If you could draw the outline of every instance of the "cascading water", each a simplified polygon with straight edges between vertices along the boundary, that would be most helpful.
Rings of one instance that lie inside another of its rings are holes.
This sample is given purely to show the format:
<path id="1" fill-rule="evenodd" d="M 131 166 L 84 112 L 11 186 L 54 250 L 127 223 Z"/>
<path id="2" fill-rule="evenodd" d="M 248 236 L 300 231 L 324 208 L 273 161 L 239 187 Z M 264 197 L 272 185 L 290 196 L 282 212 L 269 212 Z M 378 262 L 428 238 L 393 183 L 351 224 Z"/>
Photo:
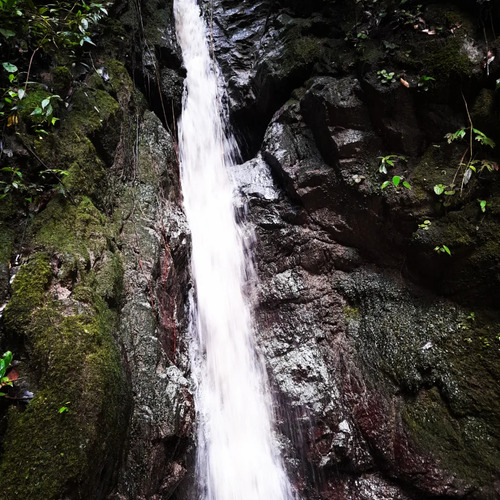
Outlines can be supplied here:
<path id="1" fill-rule="evenodd" d="M 207 42 L 207 31 L 195 0 L 175 0 L 174 5 L 177 35 L 187 73 L 182 119 L 179 124 L 179 141 L 181 176 L 185 210 L 192 234 L 192 267 L 197 303 L 192 312 L 192 360 L 196 391 L 196 404 L 198 416 L 198 442 L 197 471 L 201 498 L 208 500 L 285 500 L 294 498 L 273 439 L 272 426 L 272 403 L 264 367 L 253 347 L 252 314 L 244 289 L 251 267 L 246 262 L 244 236 L 236 221 L 233 200 L 234 189 L 226 166 L 235 153 L 233 142 L 227 138 L 218 95 L 218 82 Z"/>

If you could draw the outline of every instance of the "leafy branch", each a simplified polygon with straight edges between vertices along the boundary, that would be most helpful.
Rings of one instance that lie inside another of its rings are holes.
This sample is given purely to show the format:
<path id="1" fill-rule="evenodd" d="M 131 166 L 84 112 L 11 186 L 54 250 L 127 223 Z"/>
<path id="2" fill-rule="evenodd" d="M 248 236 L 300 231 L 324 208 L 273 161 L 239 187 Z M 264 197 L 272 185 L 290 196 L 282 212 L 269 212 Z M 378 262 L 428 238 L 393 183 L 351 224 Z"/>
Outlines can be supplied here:
<path id="1" fill-rule="evenodd" d="M 461 128 L 454 132 L 446 134 L 445 137 L 450 144 L 455 141 L 463 139 L 468 135 L 468 146 L 462 156 L 454 176 L 452 182 L 448 188 L 440 184 L 434 187 L 434 191 L 439 195 L 443 192 L 448 195 L 454 194 L 455 182 L 463 167 L 464 168 L 460 187 L 460 192 L 462 192 L 464 187 L 469 181 L 473 173 L 479 173 L 485 170 L 492 172 L 499 169 L 497 162 L 486 159 L 477 160 L 475 156 L 474 145 L 475 141 L 479 142 L 482 146 L 487 146 L 493 149 L 496 145 L 495 142 L 481 131 L 474 127 L 465 97 L 462 95 L 464 102 L 469 123 L 469 126 Z"/>

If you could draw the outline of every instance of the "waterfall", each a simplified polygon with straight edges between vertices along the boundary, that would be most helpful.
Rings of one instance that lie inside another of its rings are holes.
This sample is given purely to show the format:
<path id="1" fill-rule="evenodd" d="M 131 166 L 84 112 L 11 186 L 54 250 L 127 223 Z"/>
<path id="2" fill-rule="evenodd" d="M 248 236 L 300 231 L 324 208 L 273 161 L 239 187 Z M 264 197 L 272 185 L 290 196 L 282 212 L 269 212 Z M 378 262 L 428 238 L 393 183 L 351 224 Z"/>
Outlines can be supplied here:
<path id="1" fill-rule="evenodd" d="M 273 438 L 271 396 L 263 364 L 254 347 L 252 313 L 249 299 L 245 293 L 251 268 L 248 262 L 243 229 L 236 222 L 233 196 L 234 187 L 227 169 L 235 157 L 235 145 L 225 132 L 227 125 L 222 116 L 216 68 L 210 57 L 206 28 L 195 0 L 175 0 L 174 5 L 177 35 L 187 73 L 182 117 L 179 123 L 179 146 L 181 177 L 185 211 L 192 234 L 192 269 L 195 291 L 191 325 L 193 375 L 196 389 L 195 400 L 197 411 L 197 473 L 201 498 L 205 500 L 284 500 L 294 498 Z"/>

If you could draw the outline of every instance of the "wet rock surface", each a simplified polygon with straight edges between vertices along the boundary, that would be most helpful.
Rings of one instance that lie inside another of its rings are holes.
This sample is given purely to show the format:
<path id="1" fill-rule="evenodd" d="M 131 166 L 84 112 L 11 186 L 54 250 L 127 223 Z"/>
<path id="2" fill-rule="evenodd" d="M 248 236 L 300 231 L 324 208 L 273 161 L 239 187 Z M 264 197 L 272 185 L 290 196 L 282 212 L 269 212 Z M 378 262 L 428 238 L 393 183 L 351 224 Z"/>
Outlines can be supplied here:
<path id="1" fill-rule="evenodd" d="M 220 43 L 218 53 L 229 88 L 230 100 L 240 96 L 234 112 L 235 122 L 253 109 L 269 118 L 258 157 L 237 168 L 237 180 L 249 202 L 248 220 L 257 231 L 256 255 L 259 274 L 257 318 L 258 343 L 267 361 L 279 405 L 279 430 L 284 434 L 285 458 L 302 498 L 496 498 L 499 434 L 495 420 L 498 392 L 494 379 L 499 368 L 498 344 L 491 341 L 497 328 L 498 258 L 483 247 L 486 236 L 499 227 L 496 212 L 482 219 L 470 196 L 481 192 L 496 197 L 498 180 L 481 176 L 455 197 L 453 210 L 432 191 L 440 175 L 448 184 L 457 170 L 455 145 L 448 146 L 442 135 L 464 123 L 464 101 L 451 102 L 457 90 L 450 78 L 428 91 L 418 86 L 413 71 L 424 71 L 417 64 L 399 63 L 407 71 L 388 84 L 376 73 L 392 59 L 374 45 L 391 43 L 376 38 L 365 45 L 374 54 L 356 72 L 346 59 L 344 41 L 321 43 L 323 50 L 336 43 L 343 49 L 324 72 L 308 66 L 308 79 L 302 78 L 303 60 L 287 70 L 284 61 L 290 26 L 309 26 L 303 33 L 321 40 L 326 30 L 332 37 L 349 15 L 338 16 L 329 28 L 319 29 L 327 10 L 315 6 L 305 16 L 289 4 L 282 9 L 270 5 L 265 23 L 261 13 L 233 23 L 234 11 L 216 9 L 225 29 L 213 32 Z M 481 95 L 484 76 L 478 72 L 473 51 L 458 50 L 460 70 L 473 74 L 466 99 Z M 225 44 L 241 30 L 241 39 L 232 40 L 236 47 L 260 34 L 259 57 L 237 53 L 239 59 L 236 71 Z M 383 181 L 396 175 L 408 181 L 412 189 L 379 188 Z M 404 158 L 385 174 L 379 171 L 382 157 L 395 153 Z M 444 14 L 436 5 L 425 7 L 418 22 L 433 23 L 429 16 Z M 240 169 L 251 171 L 264 160 L 269 170 L 259 167 L 258 189 Z M 456 44 L 452 38 L 428 43 L 431 51 Z M 447 15 L 474 21 L 474 15 L 450 7 Z M 457 46 L 468 46 L 474 31 L 459 34 Z M 450 256 L 436 250 L 446 241 L 455 241 Z M 266 47 L 264 40 L 275 40 L 272 48 Z M 487 381 L 479 397 L 480 379 Z M 420 52 L 428 41 L 418 39 Z M 488 129 L 494 137 L 500 131 L 495 127 Z M 422 36 L 414 30 L 409 37 Z"/>
<path id="2" fill-rule="evenodd" d="M 121 236 L 124 248 L 124 301 L 120 316 L 120 337 L 123 343 L 133 396 L 133 406 L 129 430 L 129 444 L 116 498 L 150 498 L 154 495 L 170 496 L 185 477 L 187 470 L 186 457 L 193 429 L 194 410 L 192 404 L 190 385 L 187 375 L 185 336 L 187 264 L 189 245 L 189 231 L 178 203 L 178 179 L 171 169 L 176 163 L 173 140 L 155 115 L 149 112 L 144 116 L 139 133 L 136 185 L 126 192 L 121 206 L 118 211 L 123 222 Z"/>

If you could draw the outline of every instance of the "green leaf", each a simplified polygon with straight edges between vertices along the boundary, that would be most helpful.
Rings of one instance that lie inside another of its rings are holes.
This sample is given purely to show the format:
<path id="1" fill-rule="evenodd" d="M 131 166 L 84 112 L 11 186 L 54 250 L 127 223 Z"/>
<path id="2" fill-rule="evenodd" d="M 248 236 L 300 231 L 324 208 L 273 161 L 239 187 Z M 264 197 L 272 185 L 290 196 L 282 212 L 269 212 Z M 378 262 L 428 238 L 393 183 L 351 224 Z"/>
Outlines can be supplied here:
<path id="1" fill-rule="evenodd" d="M 41 106 L 42 110 L 49 105 L 50 101 L 50 100 L 51 99 L 47 98 L 43 100 L 42 99 Z"/>
<path id="2" fill-rule="evenodd" d="M 18 71 L 18 70 L 17 66 L 9 62 L 3 62 L 2 64 L 5 70 L 10 73 L 14 73 Z"/>
<path id="3" fill-rule="evenodd" d="M 15 36 L 15 32 L 12 31 L 12 30 L 0 28 L 0 33 L 6 38 L 12 37 Z"/>
<path id="4" fill-rule="evenodd" d="M 0 358 L 0 377 L 4 376 L 7 369 L 10 365 L 12 361 L 13 357 L 13 355 L 11 351 L 6 351 L 2 356 L 2 358 Z"/>
<path id="5" fill-rule="evenodd" d="M 94 42 L 89 38 L 91 37 L 85 36 L 85 38 L 84 36 L 80 42 L 80 45 L 83 45 L 84 42 L 86 42 L 90 44 L 95 46 Z"/>
<path id="6" fill-rule="evenodd" d="M 385 189 L 386 187 L 390 185 L 390 181 L 386 181 L 382 183 L 381 188 L 381 189 Z"/>
<path id="7" fill-rule="evenodd" d="M 398 187 L 401 181 L 401 177 L 399 176 L 395 176 L 392 178 L 392 182 L 396 188 L 397 187 Z"/>
<path id="8" fill-rule="evenodd" d="M 445 135 L 445 139 L 446 137 L 448 143 L 450 143 L 454 141 L 454 140 L 461 139 L 466 136 L 466 129 L 462 128 L 453 133 L 448 133 Z"/>
<path id="9" fill-rule="evenodd" d="M 445 245 L 442 245 L 442 248 L 444 251 L 445 252 L 449 255 L 451 256 L 451 252 L 449 248 Z"/>
<path id="10" fill-rule="evenodd" d="M 481 210 L 484 214 L 486 211 L 486 207 L 487 203 L 486 200 L 478 200 L 480 205 Z"/>
<path id="11" fill-rule="evenodd" d="M 25 94 L 25 93 L 24 89 L 19 89 L 18 92 L 18 96 L 21 101 L 24 98 Z"/>
<path id="12" fill-rule="evenodd" d="M 441 195 L 444 191 L 445 190 L 445 186 L 441 184 L 437 184 L 439 185 L 435 185 L 433 189 L 434 189 L 434 191 L 437 195 Z"/>
<path id="13" fill-rule="evenodd" d="M 9 82 L 12 83 L 16 77 L 15 76 L 14 74 L 9 74 Z"/>
<path id="14" fill-rule="evenodd" d="M 69 412 L 69 408 L 68 405 L 70 405 L 70 401 L 66 401 L 63 406 L 59 408 L 58 413 L 62 414 L 63 413 Z"/>
<path id="15" fill-rule="evenodd" d="M 403 186 L 408 189 L 411 189 L 411 185 L 406 181 L 403 181 Z"/>

